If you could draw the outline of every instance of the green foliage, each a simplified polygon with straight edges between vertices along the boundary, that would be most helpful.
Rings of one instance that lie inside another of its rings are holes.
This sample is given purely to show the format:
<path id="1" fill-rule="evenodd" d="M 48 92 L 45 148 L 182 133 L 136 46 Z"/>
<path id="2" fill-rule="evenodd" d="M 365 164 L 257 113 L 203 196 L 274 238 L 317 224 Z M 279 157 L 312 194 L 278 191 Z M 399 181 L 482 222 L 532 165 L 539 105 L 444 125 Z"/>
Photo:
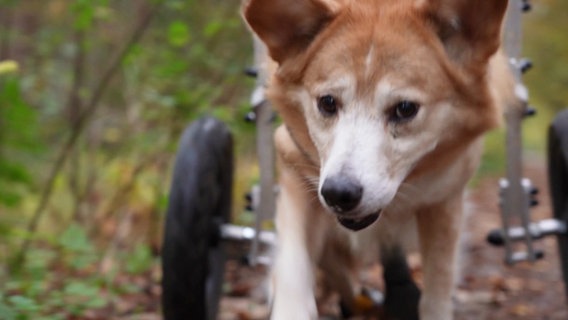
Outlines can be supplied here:
<path id="1" fill-rule="evenodd" d="M 155 262 L 155 259 L 152 254 L 149 247 L 140 244 L 135 247 L 134 251 L 130 254 L 126 260 L 127 261 L 126 266 L 126 271 L 132 274 L 140 274 L 144 272 L 148 271 Z"/>
<path id="2" fill-rule="evenodd" d="M 19 0 L 0 0 L 0 5 L 5 6 L 9 6 L 17 4 Z"/>
<path id="3" fill-rule="evenodd" d="M 1 6 L 9 9 L 17 24 L 3 21 L 0 33 L 0 59 L 13 59 L 0 64 L 0 261 L 10 261 L 18 252 L 22 240 L 31 239 L 26 262 L 19 270 L 10 274 L 0 264 L 0 319 L 77 319 L 86 313 L 104 310 L 118 297 L 139 294 L 143 288 L 135 281 L 130 282 L 124 278 L 148 278 L 158 263 L 149 245 L 161 235 L 157 231 L 166 206 L 170 167 L 179 135 L 189 122 L 205 114 L 212 114 L 230 123 L 244 150 L 252 150 L 250 139 L 253 128 L 240 120 L 248 108 L 251 83 L 241 73 L 251 60 L 251 38 L 239 18 L 239 1 L 155 0 L 140 1 L 76 0 L 28 1 L 0 0 Z M 113 74 L 95 112 L 70 152 L 62 171 L 54 177 L 53 194 L 47 204 L 37 232 L 28 232 L 26 226 L 37 205 L 54 161 L 76 125 L 78 117 L 84 114 L 103 75 L 147 15 L 155 17 L 139 41 L 131 45 L 117 72 Z M 117 240 L 114 234 L 124 212 L 135 215 L 132 231 Z M 154 4 L 162 3 L 159 11 L 153 12 Z M 104 265 L 109 259 L 111 267 Z"/>
<path id="4" fill-rule="evenodd" d="M 29 259 L 23 270 L 4 283 L 0 283 L 0 319 L 65 319 L 83 316 L 87 310 L 93 311 L 106 309 L 112 302 L 114 295 L 125 294 L 138 294 L 143 288 L 133 285 L 124 285 L 115 283 L 115 273 L 101 274 L 96 270 L 102 254 L 89 239 L 83 227 L 76 225 L 72 225 L 52 242 L 52 245 L 45 244 L 41 247 L 32 249 L 29 253 Z M 152 255 L 148 247 L 141 244 L 135 248 L 131 254 L 125 254 L 120 258 L 125 264 L 120 266 L 118 271 L 131 274 L 142 275 L 155 267 L 158 262 Z M 59 277 L 54 274 L 54 270 L 66 277 Z"/>
<path id="5" fill-rule="evenodd" d="M 0 319 L 11 320 L 12 320 L 16 319 L 16 314 L 15 307 L 9 306 L 6 297 L 0 291 Z"/>
<path id="6" fill-rule="evenodd" d="M 73 224 L 64 231 L 58 239 L 57 243 L 61 250 L 65 263 L 76 270 L 80 270 L 92 264 L 98 260 L 98 256 L 96 254 L 95 249 L 90 241 L 84 228 L 78 225 Z"/>
<path id="7" fill-rule="evenodd" d="M 528 14 L 524 15 L 524 20 L 523 54 L 533 62 L 534 66 L 524 77 L 530 93 L 529 103 L 537 109 L 537 117 L 525 120 L 523 140 L 524 145 L 542 155 L 545 151 L 547 130 L 549 124 L 557 112 L 568 107 L 568 92 L 566 88 L 568 84 L 568 65 L 563 62 L 568 55 L 568 35 L 565 31 L 568 18 L 568 2 L 560 0 L 544 0 L 533 3 L 533 10 Z"/>
<path id="8" fill-rule="evenodd" d="M 102 308 L 108 304 L 108 300 L 102 297 L 100 291 L 101 288 L 95 285 L 84 282 L 70 282 L 62 290 L 63 299 L 66 304 L 68 309 L 72 315 L 81 315 L 85 310 Z"/>
<path id="9" fill-rule="evenodd" d="M 568 2 L 559 0 L 546 0 L 535 3 L 534 9 L 531 14 L 526 15 L 524 47 L 525 54 L 534 62 L 535 68 L 526 75 L 526 80 L 531 90 L 531 99 L 538 107 L 558 111 L 568 106 L 568 93 L 565 88 L 568 83 L 568 64 L 560 62 L 568 55 L 568 34 L 564 31 L 568 20 Z"/>
<path id="10" fill-rule="evenodd" d="M 168 39 L 171 46 L 178 47 L 182 47 L 188 44 L 191 38 L 191 36 L 188 25 L 181 21 L 174 21 L 169 25 L 168 30 Z"/>
<path id="11" fill-rule="evenodd" d="M 33 172 L 29 167 L 29 161 L 36 158 L 42 154 L 44 149 L 38 128 L 38 112 L 27 103 L 22 94 L 20 77 L 17 73 L 18 65 L 12 61 L 0 62 L 0 212 L 5 212 L 9 209 L 17 209 L 22 203 L 23 198 L 35 187 L 36 182 L 33 178 Z M 0 215 L 0 260 L 9 260 L 3 252 L 10 251 L 9 246 L 13 245 L 21 232 L 21 218 L 4 213 Z"/>
<path id="12" fill-rule="evenodd" d="M 0 74 L 0 115 L 0 206 L 15 207 L 20 203 L 23 191 L 32 185 L 32 181 L 31 174 L 28 168 L 24 165 L 31 155 L 37 155 L 43 146 L 38 141 L 38 133 L 37 112 L 28 105 L 24 100 L 21 94 L 20 81 L 17 76 L 7 72 Z"/>
<path id="13" fill-rule="evenodd" d="M 504 143 L 505 145 L 505 128 L 498 129 L 500 130 L 495 130 L 486 135 L 484 143 L 485 147 L 484 153 L 481 164 L 479 170 L 479 174 L 484 175 L 503 175 L 505 171 L 505 163 L 506 161 Z"/>

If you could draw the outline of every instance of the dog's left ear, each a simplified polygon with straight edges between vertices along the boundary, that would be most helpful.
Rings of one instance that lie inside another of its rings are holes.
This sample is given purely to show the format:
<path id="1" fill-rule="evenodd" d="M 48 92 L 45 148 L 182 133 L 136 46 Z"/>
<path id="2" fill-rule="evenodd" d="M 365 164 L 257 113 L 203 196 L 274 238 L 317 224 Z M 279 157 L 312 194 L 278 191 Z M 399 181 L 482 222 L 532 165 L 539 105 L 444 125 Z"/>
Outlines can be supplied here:
<path id="1" fill-rule="evenodd" d="M 427 17 L 436 30 L 450 58 L 460 64 L 471 67 L 476 67 L 476 64 L 485 63 L 500 48 L 502 25 L 508 2 L 507 0 L 420 0 L 419 2 Z"/>
<path id="2" fill-rule="evenodd" d="M 316 36 L 322 29 L 333 17 L 334 13 L 331 7 L 332 2 L 328 4 L 320 0 L 249 0 L 244 2 L 243 9 L 244 18 L 253 30 L 262 40 L 267 45 L 270 55 L 276 62 L 281 63 L 286 59 L 295 55 L 306 49 Z"/>

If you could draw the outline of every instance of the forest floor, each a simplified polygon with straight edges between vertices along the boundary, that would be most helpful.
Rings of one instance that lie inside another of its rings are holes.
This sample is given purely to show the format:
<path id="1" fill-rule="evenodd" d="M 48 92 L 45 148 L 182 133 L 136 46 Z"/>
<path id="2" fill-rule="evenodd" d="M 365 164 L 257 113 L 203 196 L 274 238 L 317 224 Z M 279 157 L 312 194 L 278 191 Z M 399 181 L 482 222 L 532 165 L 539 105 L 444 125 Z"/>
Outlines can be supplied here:
<path id="1" fill-rule="evenodd" d="M 455 300 L 455 320 L 493 320 L 512 319 L 535 320 L 553 320 L 568 319 L 568 313 L 555 237 L 537 241 L 536 247 L 544 251 L 545 258 L 535 263 L 520 263 L 510 267 L 503 263 L 504 249 L 490 246 L 485 240 L 489 231 L 500 226 L 500 215 L 498 209 L 498 184 L 496 178 L 482 178 L 468 194 L 468 213 L 461 247 L 462 251 L 459 266 L 461 276 L 458 282 Z M 235 261 L 227 262 L 224 288 L 225 294 L 221 301 L 219 318 L 223 320 L 243 320 L 266 319 L 268 312 L 267 304 L 265 300 L 267 270 L 262 267 L 246 267 Z M 537 165 L 529 165 L 524 172 L 540 190 L 538 197 L 540 204 L 531 210 L 533 221 L 550 217 L 551 211 L 546 170 L 539 160 Z M 366 285 L 380 289 L 382 285 L 380 266 L 376 265 L 364 270 L 362 274 Z M 318 305 L 320 312 L 328 315 L 325 319 L 337 319 L 337 296 L 331 295 Z M 133 319 L 148 320 L 161 319 L 155 311 L 148 309 L 149 313 L 126 316 L 119 319 Z M 420 280 L 420 261 L 415 257 L 411 257 L 410 262 L 415 277 Z M 151 305 L 158 307 L 159 290 L 150 290 Z M 361 319 L 380 319 L 370 315 Z"/>

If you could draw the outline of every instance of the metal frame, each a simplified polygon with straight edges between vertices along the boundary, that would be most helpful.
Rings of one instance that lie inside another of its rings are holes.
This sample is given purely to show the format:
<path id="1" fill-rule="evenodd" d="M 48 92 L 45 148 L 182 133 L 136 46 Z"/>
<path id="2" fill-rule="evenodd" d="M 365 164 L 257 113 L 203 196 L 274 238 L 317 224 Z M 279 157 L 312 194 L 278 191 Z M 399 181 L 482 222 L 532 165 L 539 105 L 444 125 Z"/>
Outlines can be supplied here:
<path id="1" fill-rule="evenodd" d="M 505 119 L 507 128 L 506 137 L 506 178 L 500 180 L 502 229 L 491 231 L 487 240 L 494 245 L 505 245 L 505 262 L 510 265 L 523 261 L 528 261 L 532 262 L 543 257 L 543 252 L 535 248 L 534 241 L 548 235 L 566 235 L 566 219 L 549 219 L 531 224 L 530 213 L 530 207 L 537 203 L 533 198 L 538 193 L 538 189 L 534 188 L 529 179 L 523 178 L 522 145 L 522 121 L 528 115 L 533 115 L 535 111 L 528 106 L 528 91 L 522 81 L 522 74 L 531 67 L 530 61 L 521 58 L 522 38 L 522 14 L 531 8 L 529 1 L 525 0 L 509 0 L 505 26 L 504 45 L 506 53 L 510 58 L 510 66 L 516 81 L 515 92 L 518 98 L 515 104 L 506 106 Z M 518 249 L 519 247 L 516 243 L 522 244 L 523 248 Z"/>
<path id="2" fill-rule="evenodd" d="M 255 228 L 256 233 L 251 246 L 251 250 L 249 254 L 249 261 L 253 266 L 257 263 L 259 252 L 260 235 L 264 222 L 268 220 L 273 220 L 275 212 L 275 194 L 274 189 L 275 183 L 274 179 L 275 168 L 274 143 L 273 139 L 274 127 L 274 113 L 264 93 L 268 82 L 269 75 L 266 66 L 268 54 L 266 47 L 256 35 L 253 36 L 254 52 L 254 59 L 255 65 L 258 69 L 256 89 L 253 93 L 252 104 L 256 114 L 256 126 L 257 154 L 259 163 L 260 177 L 258 206 L 254 207 L 256 218 Z"/>
<path id="3" fill-rule="evenodd" d="M 529 230 L 530 221 L 527 194 L 522 185 L 522 130 L 521 125 L 528 103 L 528 92 L 522 82 L 522 74 L 517 62 L 521 59 L 522 37 L 522 11 L 518 0 L 509 1 L 505 26 L 505 33 L 504 46 L 507 54 L 510 58 L 510 66 L 517 82 L 515 90 L 518 98 L 517 105 L 506 106 L 505 119 L 507 127 L 506 144 L 507 167 L 506 172 L 506 183 L 501 183 L 502 197 L 501 206 L 505 251 L 505 261 L 509 264 L 524 260 L 535 261 L 536 256 Z M 526 252 L 514 252 L 512 238 L 509 234 L 509 230 L 515 222 L 519 219 L 524 230 L 522 239 L 526 247 Z"/>
<path id="4" fill-rule="evenodd" d="M 247 120 L 256 122 L 256 136 L 257 156 L 259 164 L 260 180 L 259 184 L 253 187 L 250 196 L 250 209 L 255 213 L 255 223 L 254 228 L 228 224 L 221 226 L 221 236 L 223 240 L 250 241 L 250 250 L 246 258 L 247 263 L 252 266 L 259 264 L 271 265 L 271 258 L 261 254 L 261 245 L 270 246 L 276 246 L 276 232 L 262 230 L 265 222 L 274 220 L 276 195 L 275 184 L 275 154 L 273 137 L 274 129 L 274 112 L 265 96 L 265 92 L 269 75 L 265 64 L 269 63 L 267 49 L 257 36 L 253 34 L 254 56 L 254 68 L 248 69 L 247 74 L 256 78 L 256 85 L 251 96 L 252 111 L 247 116 Z"/>

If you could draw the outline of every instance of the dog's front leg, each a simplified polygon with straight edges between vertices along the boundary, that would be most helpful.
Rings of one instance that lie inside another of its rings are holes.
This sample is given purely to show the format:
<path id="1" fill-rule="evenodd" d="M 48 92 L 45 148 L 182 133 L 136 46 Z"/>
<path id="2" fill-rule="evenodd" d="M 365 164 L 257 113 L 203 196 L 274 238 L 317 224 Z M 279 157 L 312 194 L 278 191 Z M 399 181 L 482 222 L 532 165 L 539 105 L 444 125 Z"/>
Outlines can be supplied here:
<path id="1" fill-rule="evenodd" d="M 448 202 L 418 212 L 417 218 L 421 252 L 423 263 L 424 287 L 420 302 L 419 311 L 421 320 L 449 320 L 453 318 L 453 307 L 452 300 L 455 266 L 455 259 L 462 212 L 462 195 Z"/>
<path id="2" fill-rule="evenodd" d="M 314 265 L 322 251 L 323 232 L 329 219 L 321 212 L 315 192 L 310 190 L 298 173 L 291 169 L 283 168 L 280 175 L 280 183 L 281 189 L 277 205 L 276 224 L 278 235 L 278 250 L 272 275 L 273 285 L 272 313 L 271 320 L 308 320 L 317 319 L 317 309 L 314 294 Z"/>

